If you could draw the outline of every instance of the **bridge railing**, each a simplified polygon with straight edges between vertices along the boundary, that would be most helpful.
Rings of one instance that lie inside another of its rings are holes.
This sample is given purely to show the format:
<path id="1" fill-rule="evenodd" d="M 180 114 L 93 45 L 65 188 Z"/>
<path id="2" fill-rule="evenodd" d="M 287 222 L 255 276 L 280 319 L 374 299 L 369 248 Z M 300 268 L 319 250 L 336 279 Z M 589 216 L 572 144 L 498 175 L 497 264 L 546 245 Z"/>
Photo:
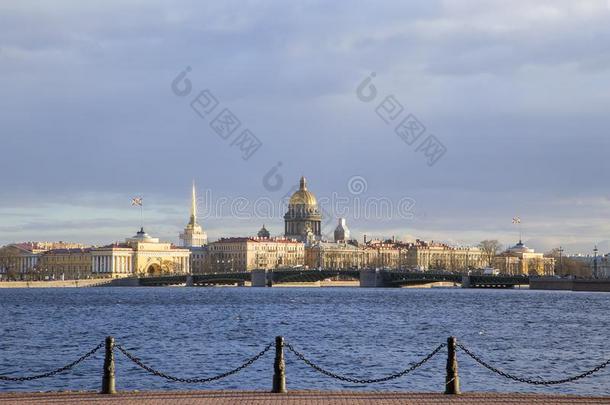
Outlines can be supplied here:
<path id="1" fill-rule="evenodd" d="M 485 360 L 469 348 L 458 342 L 455 337 L 449 337 L 446 343 L 441 343 L 418 360 L 409 364 L 402 370 L 391 374 L 374 377 L 356 377 L 328 370 L 318 364 L 280 336 L 266 345 L 257 353 L 238 366 L 219 374 L 203 377 L 183 377 L 175 376 L 159 370 L 143 361 L 136 355 L 122 345 L 116 345 L 113 336 L 108 336 L 105 340 L 74 361 L 62 367 L 43 373 L 27 376 L 16 376 L 0 373 L 0 382 L 23 382 L 47 378 L 70 371 L 93 356 L 104 347 L 105 351 L 100 394 L 116 394 L 115 350 L 141 369 L 154 376 L 173 382 L 192 384 L 204 384 L 223 379 L 238 373 L 252 365 L 275 347 L 271 393 L 287 393 L 286 380 L 285 347 L 298 360 L 322 375 L 344 382 L 361 385 L 382 383 L 404 377 L 422 367 L 446 348 L 447 357 L 446 361 L 444 393 L 454 395 L 461 394 L 457 352 L 461 351 L 478 365 L 502 377 L 520 383 L 538 386 L 548 386 L 569 383 L 588 377 L 605 369 L 610 363 L 609 359 L 585 371 L 571 376 L 548 380 L 521 376 L 499 369 Z"/>

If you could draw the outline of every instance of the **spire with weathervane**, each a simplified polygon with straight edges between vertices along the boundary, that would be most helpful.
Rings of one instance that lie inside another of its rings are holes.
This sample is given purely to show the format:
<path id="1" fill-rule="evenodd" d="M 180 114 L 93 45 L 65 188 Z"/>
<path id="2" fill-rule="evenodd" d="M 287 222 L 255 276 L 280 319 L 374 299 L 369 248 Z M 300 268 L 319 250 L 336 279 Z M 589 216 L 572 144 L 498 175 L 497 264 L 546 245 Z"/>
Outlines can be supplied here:
<path id="1" fill-rule="evenodd" d="M 180 238 L 182 242 L 182 247 L 195 247 L 207 244 L 207 235 L 202 228 L 197 222 L 197 203 L 195 183 L 193 180 L 192 189 L 192 197 L 189 222 L 185 228 L 183 233 L 180 234 Z"/>
<path id="2" fill-rule="evenodd" d="M 197 223 L 197 219 L 196 194 L 195 184 L 193 180 L 192 189 L 192 194 L 191 209 L 191 213 L 189 225 L 196 225 Z"/>

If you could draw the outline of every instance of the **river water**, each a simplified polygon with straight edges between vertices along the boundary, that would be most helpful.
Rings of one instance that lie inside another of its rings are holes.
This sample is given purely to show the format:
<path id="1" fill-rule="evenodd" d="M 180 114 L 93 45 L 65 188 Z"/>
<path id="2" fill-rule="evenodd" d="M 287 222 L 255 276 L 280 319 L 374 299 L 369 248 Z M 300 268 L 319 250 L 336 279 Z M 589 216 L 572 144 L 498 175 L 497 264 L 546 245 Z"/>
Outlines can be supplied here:
<path id="1" fill-rule="evenodd" d="M 19 376 L 42 372 L 70 363 L 111 335 L 122 345 L 152 367 L 180 377 L 208 377 L 238 366 L 280 335 L 308 357 L 331 371 L 358 378 L 374 378 L 397 372 L 420 359 L 452 335 L 484 359 L 506 371 L 530 378 L 557 379 L 580 373 L 610 358 L 610 294 L 514 290 L 434 289 L 287 288 L 89 288 L 85 289 L 0 289 L 0 375 Z M 326 377 L 309 368 L 290 353 L 286 353 L 287 384 L 289 389 L 443 391 L 446 354 L 444 350 L 421 368 L 400 379 L 373 385 L 348 384 Z M 120 353 L 116 353 L 117 390 L 253 389 L 266 391 L 271 387 L 274 354 L 272 350 L 252 366 L 233 376 L 213 383 L 192 385 L 170 382 L 151 375 L 138 368 Z M 610 395 L 610 368 L 580 381 L 552 387 L 537 387 L 509 381 L 484 369 L 459 352 L 459 369 L 463 391 L 543 392 Z M 0 391 L 99 390 L 101 383 L 103 349 L 73 370 L 48 379 L 20 383 L 0 381 Z"/>

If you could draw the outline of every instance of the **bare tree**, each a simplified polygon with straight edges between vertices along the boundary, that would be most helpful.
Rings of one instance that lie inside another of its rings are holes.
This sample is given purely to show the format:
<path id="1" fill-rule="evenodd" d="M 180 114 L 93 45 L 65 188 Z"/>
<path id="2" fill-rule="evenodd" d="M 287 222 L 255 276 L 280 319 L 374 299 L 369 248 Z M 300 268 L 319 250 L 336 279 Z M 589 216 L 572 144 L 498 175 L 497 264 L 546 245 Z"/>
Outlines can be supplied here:
<path id="1" fill-rule="evenodd" d="M 480 242 L 478 246 L 481 250 L 483 254 L 484 259 L 489 267 L 491 267 L 493 263 L 493 260 L 502 249 L 501 243 L 497 240 L 485 240 Z"/>
<path id="2" fill-rule="evenodd" d="M 19 278 L 18 265 L 18 254 L 9 246 L 5 246 L 7 247 L 0 248 L 0 269 L 6 279 L 10 281 L 14 281 Z"/>
<path id="3" fill-rule="evenodd" d="M 555 258 L 555 267 L 554 271 L 556 275 L 565 276 L 572 276 L 582 278 L 590 278 L 592 275 L 592 271 L 591 266 L 584 262 L 567 257 L 564 255 L 560 255 L 559 249 L 556 248 L 545 254 L 545 256 Z"/>

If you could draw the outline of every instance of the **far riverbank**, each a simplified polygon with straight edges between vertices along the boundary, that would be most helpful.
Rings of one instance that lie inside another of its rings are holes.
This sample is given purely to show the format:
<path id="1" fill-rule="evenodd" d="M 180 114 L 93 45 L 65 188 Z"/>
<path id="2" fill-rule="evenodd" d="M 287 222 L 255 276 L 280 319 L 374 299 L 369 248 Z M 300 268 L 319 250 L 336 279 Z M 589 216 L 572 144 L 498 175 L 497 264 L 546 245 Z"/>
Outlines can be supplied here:
<path id="1" fill-rule="evenodd" d="M 42 281 L 6 281 L 0 282 L 0 288 L 70 288 L 93 287 L 108 284 L 112 281 L 106 278 L 99 278 L 97 279 L 67 280 L 61 281 L 62 280 Z"/>

